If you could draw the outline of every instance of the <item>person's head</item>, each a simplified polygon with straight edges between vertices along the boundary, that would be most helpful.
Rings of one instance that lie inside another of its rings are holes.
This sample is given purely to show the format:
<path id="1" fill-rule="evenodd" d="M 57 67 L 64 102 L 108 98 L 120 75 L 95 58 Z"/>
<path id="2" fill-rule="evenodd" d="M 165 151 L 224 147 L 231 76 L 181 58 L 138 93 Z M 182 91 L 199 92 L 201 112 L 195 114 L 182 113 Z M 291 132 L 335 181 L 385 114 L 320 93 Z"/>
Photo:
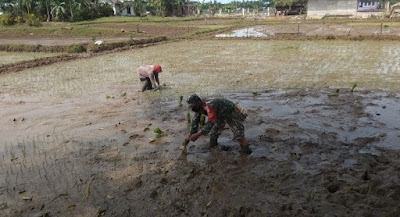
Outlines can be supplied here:
<path id="1" fill-rule="evenodd" d="M 155 65 L 154 66 L 153 72 L 157 73 L 161 73 L 162 71 L 162 69 L 160 65 L 157 64 Z"/>
<path id="2" fill-rule="evenodd" d="M 194 94 L 190 96 L 187 101 L 188 104 L 190 109 L 192 109 L 192 111 L 197 112 L 201 111 L 202 107 L 203 109 L 204 103 L 198 95 Z"/>

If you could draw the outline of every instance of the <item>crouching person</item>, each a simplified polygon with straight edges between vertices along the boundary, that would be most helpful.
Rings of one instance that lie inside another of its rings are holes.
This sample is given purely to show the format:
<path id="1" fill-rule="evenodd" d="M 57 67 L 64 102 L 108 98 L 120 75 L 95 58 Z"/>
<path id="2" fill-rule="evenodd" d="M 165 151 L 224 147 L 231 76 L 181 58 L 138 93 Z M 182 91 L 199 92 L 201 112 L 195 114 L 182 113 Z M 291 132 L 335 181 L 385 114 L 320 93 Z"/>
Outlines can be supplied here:
<path id="1" fill-rule="evenodd" d="M 141 66 L 137 69 L 137 73 L 141 82 L 141 87 L 140 91 L 145 92 L 143 91 L 150 90 L 156 90 L 160 89 L 159 73 L 163 72 L 161 66 L 156 64 L 157 65 L 149 65 Z"/>
<path id="2" fill-rule="evenodd" d="M 226 123 L 229 125 L 241 147 L 240 151 L 241 153 L 250 154 L 252 152 L 246 139 L 244 133 L 244 127 L 242 123 L 247 116 L 240 107 L 236 105 L 232 102 L 226 99 L 215 99 L 207 103 L 195 94 L 192 94 L 187 101 L 190 109 L 195 112 L 195 116 L 192 122 L 191 126 L 189 139 L 194 142 L 201 136 L 210 133 L 210 149 L 218 145 L 218 138 L 223 130 Z M 200 120 L 202 114 L 207 115 L 207 121 L 202 129 L 198 131 Z"/>

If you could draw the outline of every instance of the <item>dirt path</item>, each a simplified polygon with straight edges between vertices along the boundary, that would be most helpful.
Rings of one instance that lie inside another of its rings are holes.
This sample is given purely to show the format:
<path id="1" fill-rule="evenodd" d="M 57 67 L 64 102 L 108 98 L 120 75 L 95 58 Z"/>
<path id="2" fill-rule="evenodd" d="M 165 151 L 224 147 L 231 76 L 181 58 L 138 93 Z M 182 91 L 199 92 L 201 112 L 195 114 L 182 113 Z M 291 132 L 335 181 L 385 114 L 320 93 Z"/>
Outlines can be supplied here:
<path id="1" fill-rule="evenodd" d="M 333 90 L 271 90 L 259 92 L 227 92 L 222 95 L 248 108 L 250 116 L 245 122 L 246 132 L 254 152 L 249 156 L 239 156 L 237 142 L 231 141 L 232 134 L 228 129 L 221 135 L 219 148 L 208 150 L 206 137 L 190 144 L 187 155 L 181 155 L 181 142 L 187 134 L 186 108 L 178 106 L 178 101 L 150 100 L 127 85 L 105 89 L 87 96 L 57 101 L 18 97 L 11 99 L 2 99 L 0 113 L 1 120 L 0 173 L 0 216 L 31 216 L 47 214 L 51 216 L 160 216 L 379 216 L 400 216 L 397 202 L 400 198 L 399 174 L 400 96 L 381 93 L 354 92 L 343 90 L 336 97 Z M 159 127 L 165 135 L 154 142 L 149 142 L 154 136 L 153 129 Z M 129 90 L 127 95 L 120 95 L 122 90 Z M 105 93 L 115 97 L 106 100 Z"/>

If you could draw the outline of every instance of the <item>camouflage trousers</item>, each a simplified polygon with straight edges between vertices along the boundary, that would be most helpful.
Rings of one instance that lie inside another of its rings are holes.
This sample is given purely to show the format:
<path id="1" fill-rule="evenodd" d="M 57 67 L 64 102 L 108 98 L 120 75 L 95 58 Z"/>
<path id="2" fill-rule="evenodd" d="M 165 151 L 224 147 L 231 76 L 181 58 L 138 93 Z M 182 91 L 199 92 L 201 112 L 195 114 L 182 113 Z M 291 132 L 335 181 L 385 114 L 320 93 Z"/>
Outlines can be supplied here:
<path id="1" fill-rule="evenodd" d="M 234 134 L 234 138 L 237 139 L 243 138 L 245 137 L 244 132 L 244 127 L 241 121 L 233 114 L 232 116 L 226 119 L 222 120 L 217 120 L 210 132 L 210 146 L 213 147 L 217 145 L 218 144 L 217 142 L 218 138 L 224 129 L 225 125 L 228 124 Z"/>

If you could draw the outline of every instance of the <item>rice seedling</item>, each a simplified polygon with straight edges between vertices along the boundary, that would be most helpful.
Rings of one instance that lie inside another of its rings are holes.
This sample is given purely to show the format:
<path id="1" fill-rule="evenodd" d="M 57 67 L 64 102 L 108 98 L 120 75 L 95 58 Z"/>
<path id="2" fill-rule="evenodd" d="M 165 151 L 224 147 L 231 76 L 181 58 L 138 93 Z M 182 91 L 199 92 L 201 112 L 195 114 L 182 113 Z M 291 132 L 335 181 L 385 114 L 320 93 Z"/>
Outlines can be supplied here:
<path id="1" fill-rule="evenodd" d="M 357 83 L 354 83 L 351 89 L 351 91 L 352 93 L 357 86 Z"/>
<path id="2" fill-rule="evenodd" d="M 179 106 L 183 106 L 182 105 L 183 96 L 179 96 L 179 100 L 178 103 L 179 101 Z"/>

